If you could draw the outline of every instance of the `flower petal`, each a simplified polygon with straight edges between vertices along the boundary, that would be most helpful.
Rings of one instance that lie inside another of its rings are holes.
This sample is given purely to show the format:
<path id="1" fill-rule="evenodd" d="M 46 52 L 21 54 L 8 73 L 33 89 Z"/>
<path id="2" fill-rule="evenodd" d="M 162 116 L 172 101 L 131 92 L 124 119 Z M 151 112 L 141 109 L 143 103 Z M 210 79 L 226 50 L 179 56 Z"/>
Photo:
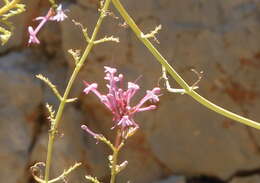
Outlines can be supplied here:
<path id="1" fill-rule="evenodd" d="M 60 21 L 64 21 L 67 17 L 67 15 L 66 15 L 64 10 L 62 10 L 62 5 L 60 4 L 56 10 L 56 15 L 51 17 L 50 20 L 60 22 Z"/>
<path id="2" fill-rule="evenodd" d="M 141 112 L 145 111 L 152 110 L 156 109 L 156 106 L 154 105 L 150 105 L 150 106 L 137 109 L 137 112 Z"/>
<path id="3" fill-rule="evenodd" d="M 98 84 L 96 83 L 89 84 L 86 82 L 83 83 L 87 86 L 83 91 L 86 95 L 87 94 L 91 91 L 93 92 L 93 90 L 96 90 L 98 86 Z"/>
<path id="4" fill-rule="evenodd" d="M 117 72 L 117 69 L 106 66 L 104 66 L 105 70 L 105 73 L 109 73 L 113 74 Z"/>
<path id="5" fill-rule="evenodd" d="M 132 113 L 138 112 L 144 103 L 148 101 L 149 100 L 153 102 L 157 102 L 159 101 L 159 97 L 158 96 L 160 93 L 160 88 L 157 87 L 152 90 L 147 90 L 145 97 L 142 98 L 144 99 L 141 99 L 139 103 L 135 106 L 133 111 Z"/>
<path id="6" fill-rule="evenodd" d="M 118 121 L 117 126 L 122 126 L 120 127 L 124 128 L 132 126 L 135 126 L 136 123 L 132 120 L 129 119 L 129 116 L 125 115 L 126 116 L 123 116 L 119 122 Z"/>

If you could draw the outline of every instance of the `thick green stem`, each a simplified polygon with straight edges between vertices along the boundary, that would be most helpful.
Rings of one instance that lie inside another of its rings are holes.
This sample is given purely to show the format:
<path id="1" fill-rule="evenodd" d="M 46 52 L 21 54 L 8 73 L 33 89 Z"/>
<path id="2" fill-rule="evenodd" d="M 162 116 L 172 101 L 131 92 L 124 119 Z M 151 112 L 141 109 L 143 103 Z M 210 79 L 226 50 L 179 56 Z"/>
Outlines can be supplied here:
<path id="1" fill-rule="evenodd" d="M 186 92 L 189 95 L 197 101 L 208 108 L 220 114 L 236 121 L 252 127 L 258 129 L 260 129 L 260 123 L 254 121 L 243 117 L 220 107 L 216 105 L 204 98 L 193 90 L 171 66 L 167 61 L 159 52 L 148 39 L 142 36 L 141 37 L 142 33 L 141 31 L 127 12 L 120 2 L 120 0 L 112 0 L 112 1 L 114 5 L 125 21 L 128 24 L 139 39 L 149 50 L 158 61 L 165 67 L 167 71 Z"/>
<path id="2" fill-rule="evenodd" d="M 90 40 L 80 60 L 77 64 L 71 76 L 59 106 L 58 109 L 57 114 L 56 114 L 53 128 L 50 130 L 47 155 L 45 173 L 45 183 L 48 183 L 49 179 L 50 168 L 52 159 L 53 150 L 53 146 L 55 137 L 63 112 L 64 108 L 73 84 L 78 74 L 91 50 L 94 45 L 95 40 L 101 24 L 105 16 L 105 14 L 109 7 L 111 0 L 106 0 L 106 1 L 103 7 L 99 18 L 97 22 Z"/>

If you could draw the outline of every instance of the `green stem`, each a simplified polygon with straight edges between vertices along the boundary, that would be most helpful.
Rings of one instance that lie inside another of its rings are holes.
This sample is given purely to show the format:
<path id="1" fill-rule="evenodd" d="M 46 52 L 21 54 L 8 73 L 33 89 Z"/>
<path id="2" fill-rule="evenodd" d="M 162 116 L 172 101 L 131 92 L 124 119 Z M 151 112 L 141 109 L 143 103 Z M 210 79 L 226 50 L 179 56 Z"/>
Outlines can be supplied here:
<path id="1" fill-rule="evenodd" d="M 45 183 L 48 183 L 49 179 L 50 168 L 52 159 L 53 147 L 55 137 L 63 112 L 69 94 L 71 90 L 73 84 L 79 72 L 86 60 L 86 59 L 94 45 L 95 40 L 101 24 L 105 16 L 105 12 L 108 10 L 111 0 L 106 0 L 106 1 L 102 9 L 102 11 L 94 29 L 93 33 L 89 42 L 80 60 L 77 64 L 71 76 L 59 106 L 58 109 L 55 119 L 53 128 L 50 131 L 48 145 L 48 149 L 46 162 L 45 175 Z"/>
<path id="2" fill-rule="evenodd" d="M 141 36 L 142 34 L 141 30 L 137 26 L 134 21 L 129 15 L 125 9 L 120 2 L 120 0 L 112 0 L 112 1 L 114 5 L 125 21 L 128 24 L 139 39 L 149 50 L 158 61 L 165 67 L 167 71 L 186 92 L 189 95 L 197 101 L 208 108 L 220 114 L 236 121 L 252 127 L 258 129 L 260 129 L 260 123 L 254 121 L 241 116 L 231 112 L 227 110 L 216 105 L 204 98 L 193 90 L 189 86 L 182 78 L 172 67 L 167 61 L 159 52 L 147 38 Z"/>
<path id="3" fill-rule="evenodd" d="M 116 173 L 117 175 L 116 168 L 117 164 L 118 154 L 121 148 L 120 146 L 121 142 L 121 135 L 120 131 L 117 131 L 117 135 L 115 141 L 113 153 L 112 158 L 111 172 L 111 176 L 110 183 L 115 183 L 116 179 Z"/>
<path id="4" fill-rule="evenodd" d="M 115 183 L 116 177 L 117 172 L 116 171 L 117 160 L 118 156 L 118 152 L 119 152 L 117 148 L 116 147 L 113 153 L 112 159 L 111 172 L 111 176 L 110 183 Z"/>
<path id="5" fill-rule="evenodd" d="M 3 6 L 0 10 L 0 16 L 1 16 L 8 11 L 16 6 L 20 1 L 21 0 L 13 0 L 13 1 Z"/>

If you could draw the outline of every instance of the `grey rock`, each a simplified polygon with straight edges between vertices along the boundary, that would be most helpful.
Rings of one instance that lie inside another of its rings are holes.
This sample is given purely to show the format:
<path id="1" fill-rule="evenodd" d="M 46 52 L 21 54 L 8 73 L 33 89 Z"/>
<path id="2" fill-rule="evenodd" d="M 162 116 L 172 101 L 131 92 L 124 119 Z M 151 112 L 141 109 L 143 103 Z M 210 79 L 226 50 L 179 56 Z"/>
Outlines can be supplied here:
<path id="1" fill-rule="evenodd" d="M 160 41 L 160 46 L 151 40 L 160 51 L 187 82 L 192 85 L 198 78 L 189 69 L 194 67 L 199 71 L 203 69 L 204 73 L 198 92 L 215 103 L 228 109 L 256 120 L 259 119 L 260 95 L 259 69 L 260 65 L 260 41 L 259 0 L 216 1 L 190 0 L 185 1 L 171 0 L 144 0 L 140 3 L 128 0 L 123 2 L 144 33 L 148 33 L 157 25 L 162 24 L 163 28 L 157 36 Z M 137 134 L 126 143 L 126 149 L 121 152 L 120 161 L 128 160 L 129 164 L 123 172 L 119 174 L 118 181 L 123 182 L 148 183 L 175 174 L 188 176 L 199 175 L 207 175 L 216 176 L 224 180 L 239 170 L 247 170 L 259 168 L 259 131 L 241 125 L 209 111 L 186 95 L 171 94 L 164 91 L 157 110 L 136 115 L 136 120 L 141 127 Z M 39 35 L 43 45 L 32 49 L 24 49 L 23 53 L 12 51 L 12 49 L 22 49 L 28 39 L 21 41 L 22 36 L 26 37 L 27 29 L 25 23 L 48 9 L 48 4 L 29 0 L 28 13 L 14 20 L 19 22 L 15 34 L 6 47 L 1 48 L 0 71 L 0 117 L 0 142 L 1 148 L 0 155 L 5 161 L 1 162 L 0 177 L 8 177 L 6 183 L 20 182 L 25 183 L 25 175 L 29 165 L 39 161 L 45 161 L 48 141 L 48 124 L 44 111 L 39 112 L 39 106 L 46 102 L 53 104 L 56 110 L 58 101 L 46 86 L 33 78 L 35 74 L 42 72 L 55 83 L 62 93 L 68 78 L 75 66 L 71 57 L 67 52 L 68 49 L 81 49 L 82 54 L 86 45 L 80 29 L 74 25 L 69 19 L 59 24 L 48 24 Z M 129 28 L 125 29 L 118 25 L 124 22 L 121 18 L 117 19 L 107 16 L 102 24 L 98 38 L 112 35 L 120 37 L 120 44 L 108 43 L 95 46 L 86 61 L 86 66 L 82 69 L 70 95 L 79 97 L 78 102 L 66 107 L 59 132 L 65 136 L 57 138 L 55 142 L 51 177 L 55 177 L 79 160 L 84 164 L 68 178 L 76 182 L 83 182 L 86 174 L 96 176 L 103 182 L 107 182 L 110 176 L 107 157 L 111 153 L 105 145 L 96 143 L 94 139 L 79 128 L 82 123 L 87 124 L 93 131 L 103 134 L 113 142 L 114 134 L 112 116 L 93 95 L 86 96 L 82 94 L 83 87 L 82 80 L 99 83 L 99 87 L 102 92 L 106 90 L 103 71 L 105 65 L 116 67 L 124 74 L 127 81 L 134 81 L 142 74 L 142 78 L 136 82 L 142 87 L 133 104 L 144 95 L 146 90 L 157 86 L 160 75 L 160 66 L 149 52 L 138 40 Z M 93 31 L 97 18 L 98 0 L 77 0 L 67 2 L 70 18 L 80 22 L 88 29 L 89 35 Z M 40 116 L 45 120 L 39 132 L 35 135 L 35 124 Z M 259 178 L 234 178 L 231 182 L 255 181 Z M 183 177 L 174 176 L 160 182 L 183 181 Z M 178 87 L 174 81 L 170 80 L 174 88 Z M 119 17 L 115 9 L 111 10 Z M 41 56 L 35 56 L 40 52 Z"/>
<path id="2" fill-rule="evenodd" d="M 93 9 L 91 8 L 96 9 L 97 9 L 98 6 L 99 8 L 99 2 L 94 0 L 76 0 L 78 5 L 83 6 L 84 6 L 84 7 L 89 9 L 89 8 Z"/>
<path id="3" fill-rule="evenodd" d="M 183 176 L 173 176 L 169 177 L 169 178 L 154 182 L 155 183 L 185 183 L 186 181 L 185 177 Z"/>
<path id="4" fill-rule="evenodd" d="M 244 177 L 236 177 L 233 179 L 232 180 L 230 183 L 258 183 L 260 180 L 260 176 L 258 175 L 252 175 L 254 176 Z"/>
<path id="5" fill-rule="evenodd" d="M 0 150 L 1 163 L 0 170 L 0 176 L 5 178 L 5 182 L 8 183 L 21 182 L 25 180 L 25 168 L 26 170 L 30 151 L 31 143 L 34 135 L 33 130 L 34 126 L 38 123 L 37 119 L 39 106 L 42 99 L 41 87 L 38 82 L 33 81 L 32 75 L 23 67 L 20 66 L 24 64 L 25 53 L 12 53 L 0 59 L 0 76 L 1 80 L 0 85 L 1 94 L 0 95 L 0 135 L 0 146 L 2 147 Z"/>

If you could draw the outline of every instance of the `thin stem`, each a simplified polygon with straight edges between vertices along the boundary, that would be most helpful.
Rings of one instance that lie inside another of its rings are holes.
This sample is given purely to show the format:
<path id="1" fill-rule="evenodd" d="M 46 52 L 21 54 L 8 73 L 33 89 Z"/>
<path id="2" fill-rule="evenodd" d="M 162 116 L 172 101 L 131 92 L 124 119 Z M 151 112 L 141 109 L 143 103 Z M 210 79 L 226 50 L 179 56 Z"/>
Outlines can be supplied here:
<path id="1" fill-rule="evenodd" d="M 116 179 L 116 173 L 117 175 L 116 168 L 118 155 L 118 151 L 119 153 L 118 149 L 115 149 L 113 153 L 112 159 L 111 172 L 111 178 L 110 183 L 115 183 Z"/>
<path id="2" fill-rule="evenodd" d="M 46 165 L 45 170 L 45 183 L 48 183 L 49 179 L 50 168 L 52 157 L 53 147 L 55 135 L 56 134 L 52 134 L 54 133 L 50 131 L 49 134 L 48 148 L 47 153 Z"/>
<path id="3" fill-rule="evenodd" d="M 110 183 L 115 183 L 116 179 L 116 175 L 117 173 L 116 169 L 117 163 L 118 154 L 120 150 L 121 139 L 121 135 L 120 131 L 121 130 L 117 131 L 117 135 L 115 141 L 114 147 L 115 147 L 113 152 L 112 159 L 111 172 L 111 176 Z"/>
<path id="4" fill-rule="evenodd" d="M 117 133 L 117 135 L 115 139 L 115 140 L 114 146 L 117 150 L 118 148 L 121 143 L 121 135 L 120 131 L 122 130 L 118 130 Z"/>
<path id="5" fill-rule="evenodd" d="M 53 147 L 55 137 L 63 112 L 68 96 L 71 90 L 73 84 L 79 72 L 86 60 L 86 59 L 92 48 L 101 24 L 105 16 L 105 12 L 108 10 L 111 0 L 106 0 L 106 1 L 103 7 L 100 15 L 95 27 L 89 43 L 86 48 L 80 60 L 76 66 L 70 78 L 61 101 L 55 118 L 54 123 L 53 129 L 50 130 L 48 145 L 48 149 L 46 162 L 45 175 L 45 183 L 48 183 L 49 179 L 50 168 L 52 159 Z"/>
<path id="6" fill-rule="evenodd" d="M 21 0 L 13 0 L 13 1 L 3 6 L 0 10 L 0 16 L 7 12 L 8 11 L 16 6 Z"/>
<path id="7" fill-rule="evenodd" d="M 246 118 L 231 112 L 214 104 L 203 97 L 197 93 L 193 90 L 192 89 L 172 67 L 167 61 L 159 52 L 147 38 L 141 36 L 142 34 L 141 30 L 137 26 L 134 21 L 129 15 L 125 9 L 120 2 L 120 0 L 112 0 L 113 3 L 115 7 L 121 15 L 127 24 L 128 24 L 139 39 L 149 50 L 157 60 L 158 61 L 165 67 L 167 71 L 186 92 L 189 95 L 197 101 L 208 108 L 220 114 L 236 121 L 252 127 L 258 129 L 260 129 L 260 123 L 257 122 Z"/>

